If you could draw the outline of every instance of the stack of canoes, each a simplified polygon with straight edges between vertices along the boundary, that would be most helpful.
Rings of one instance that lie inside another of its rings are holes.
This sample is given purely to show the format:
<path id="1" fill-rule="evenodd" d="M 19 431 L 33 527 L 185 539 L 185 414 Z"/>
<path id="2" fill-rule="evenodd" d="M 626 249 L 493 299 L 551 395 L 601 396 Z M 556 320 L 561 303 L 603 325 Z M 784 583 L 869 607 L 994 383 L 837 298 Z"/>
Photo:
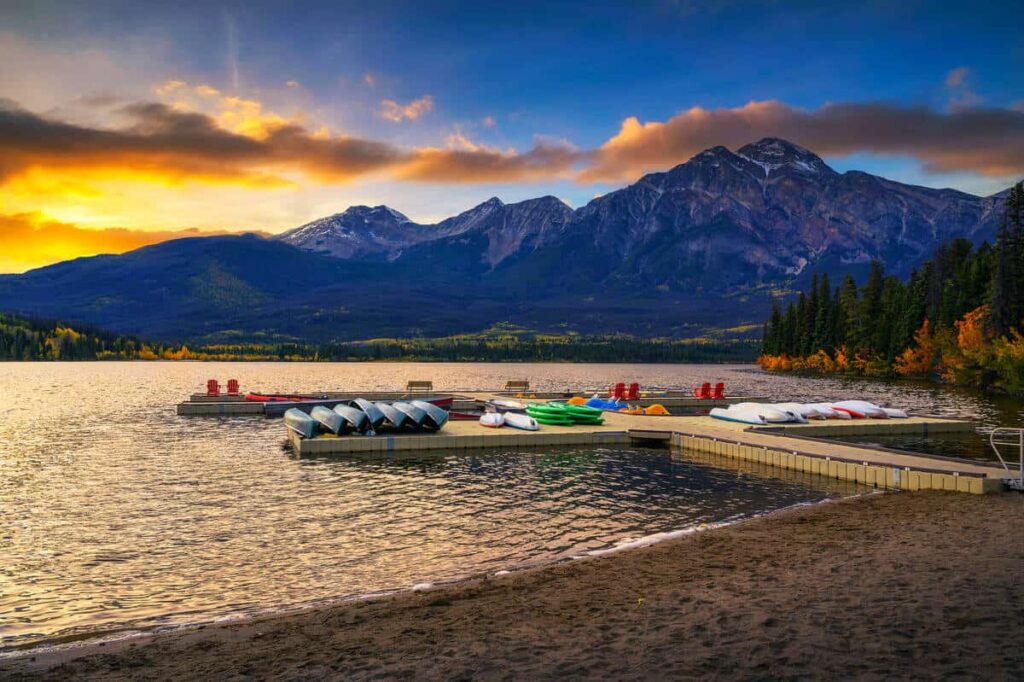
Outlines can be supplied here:
<path id="1" fill-rule="evenodd" d="M 448 422 L 448 412 L 434 403 L 420 400 L 385 402 L 374 402 L 359 398 L 351 401 L 343 401 L 330 407 L 323 405 L 313 405 L 308 414 L 299 408 L 288 409 L 283 415 L 286 426 L 304 438 L 312 438 L 321 433 L 337 435 L 352 434 L 375 435 L 378 430 L 394 432 L 409 430 L 438 431 Z"/>
<path id="2" fill-rule="evenodd" d="M 594 425 L 603 424 L 602 410 L 582 405 L 574 405 L 561 402 L 550 402 L 546 403 L 529 403 L 526 407 L 526 413 L 540 424 L 545 425 L 571 426 L 579 424 Z"/>
<path id="3" fill-rule="evenodd" d="M 810 420 L 836 419 L 895 418 L 908 418 L 907 412 L 899 409 L 882 407 L 866 401 L 856 400 L 848 400 L 831 403 L 796 403 L 792 402 L 771 404 L 753 403 L 737 403 L 725 408 L 715 408 L 710 411 L 710 416 L 720 420 L 760 425 L 791 422 L 806 423 Z"/>

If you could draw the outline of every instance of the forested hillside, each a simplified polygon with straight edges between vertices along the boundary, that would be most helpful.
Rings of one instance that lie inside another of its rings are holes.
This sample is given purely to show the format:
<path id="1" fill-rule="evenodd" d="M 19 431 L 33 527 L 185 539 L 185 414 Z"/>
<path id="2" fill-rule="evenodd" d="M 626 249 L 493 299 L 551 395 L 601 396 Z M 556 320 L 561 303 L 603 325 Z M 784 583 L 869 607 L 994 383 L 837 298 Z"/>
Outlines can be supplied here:
<path id="1" fill-rule="evenodd" d="M 317 361 L 492 361 L 647 362 L 748 362 L 756 357 L 757 342 L 744 338 L 730 338 L 677 340 L 663 339 L 640 339 L 625 335 L 591 336 L 541 334 L 509 325 L 498 325 L 481 333 L 435 338 L 388 339 L 322 344 L 299 343 L 237 344 L 220 344 L 195 347 L 151 343 L 86 327 L 73 327 L 67 323 L 25 319 L 0 313 L 0 360 L 122 360 Z"/>
<path id="2" fill-rule="evenodd" d="M 1011 189 L 994 247 L 986 243 L 975 249 L 967 240 L 956 240 L 939 248 L 931 259 L 911 274 L 907 282 L 885 274 L 881 265 L 873 262 L 867 281 L 860 287 L 848 276 L 834 290 L 827 276 L 814 277 L 810 288 L 783 310 L 776 304 L 765 328 L 761 365 L 767 369 L 926 377 L 1016 392 L 1024 391 L 1024 237 L 1024 182 Z"/>

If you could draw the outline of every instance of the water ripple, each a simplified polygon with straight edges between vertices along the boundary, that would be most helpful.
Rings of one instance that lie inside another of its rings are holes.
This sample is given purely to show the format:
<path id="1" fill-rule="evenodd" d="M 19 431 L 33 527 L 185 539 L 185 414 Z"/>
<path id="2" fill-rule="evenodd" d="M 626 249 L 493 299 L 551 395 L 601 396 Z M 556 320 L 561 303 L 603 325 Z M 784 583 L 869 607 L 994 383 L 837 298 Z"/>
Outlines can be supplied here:
<path id="1" fill-rule="evenodd" d="M 411 378 L 432 378 L 438 387 L 496 386 L 511 375 L 526 376 L 548 389 L 634 379 L 646 385 L 684 385 L 721 378 L 735 391 L 763 394 L 780 385 L 794 398 L 880 395 L 870 384 L 811 384 L 788 378 L 782 383 L 741 367 L 391 364 L 387 365 L 139 363 L 1 363 L 0 403 L 9 407 L 0 420 L 0 646 L 14 646 L 71 634 L 212 620 L 337 597 L 436 582 L 609 548 L 624 541 L 824 498 L 832 493 L 800 482 L 767 479 L 699 466 L 651 450 L 581 449 L 442 454 L 386 462 L 323 458 L 298 460 L 284 453 L 281 422 L 248 418 L 178 418 L 173 405 L 211 377 L 240 379 L 243 386 L 285 391 L 394 387 Z M 964 402 L 912 387 L 900 397 L 938 412 L 964 412 Z"/>

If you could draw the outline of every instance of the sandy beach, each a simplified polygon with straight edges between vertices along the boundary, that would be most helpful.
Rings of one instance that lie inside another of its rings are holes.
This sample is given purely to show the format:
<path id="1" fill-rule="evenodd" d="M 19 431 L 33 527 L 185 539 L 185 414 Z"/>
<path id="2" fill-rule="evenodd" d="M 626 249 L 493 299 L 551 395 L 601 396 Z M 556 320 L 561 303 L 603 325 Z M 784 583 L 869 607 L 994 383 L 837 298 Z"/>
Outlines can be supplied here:
<path id="1" fill-rule="evenodd" d="M 435 590 L 226 625 L 7 661 L 2 679 L 359 679 L 726 678 L 892 678 L 953 676 L 972 679 L 1020 679 L 1024 674 L 1024 540 L 1024 495 L 1008 494 L 984 497 L 949 493 L 908 493 L 871 496 L 789 511 L 638 550 L 468 582 Z"/>

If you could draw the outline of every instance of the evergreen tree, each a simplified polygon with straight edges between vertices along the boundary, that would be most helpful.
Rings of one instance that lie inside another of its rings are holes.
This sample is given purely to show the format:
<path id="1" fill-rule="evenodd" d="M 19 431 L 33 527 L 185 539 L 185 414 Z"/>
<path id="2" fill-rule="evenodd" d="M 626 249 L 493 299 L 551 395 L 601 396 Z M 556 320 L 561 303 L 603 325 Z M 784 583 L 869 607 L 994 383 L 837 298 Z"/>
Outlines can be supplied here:
<path id="1" fill-rule="evenodd" d="M 839 325 L 841 332 L 838 345 L 846 345 L 850 351 L 856 350 L 860 344 L 861 316 L 861 308 L 856 284 L 852 276 L 846 275 L 839 289 L 838 294 Z"/>
<path id="2" fill-rule="evenodd" d="M 997 334 L 1006 334 L 1012 329 L 1021 329 L 1024 325 L 1024 183 L 1019 183 L 1012 188 L 1006 200 L 1003 217 L 997 236 L 994 257 L 992 292 L 992 323 Z"/>
<path id="3" fill-rule="evenodd" d="M 834 349 L 833 328 L 833 302 L 829 279 L 827 274 L 823 274 L 818 284 L 816 295 L 816 309 L 812 345 L 814 351 L 821 349 L 830 352 Z"/>

